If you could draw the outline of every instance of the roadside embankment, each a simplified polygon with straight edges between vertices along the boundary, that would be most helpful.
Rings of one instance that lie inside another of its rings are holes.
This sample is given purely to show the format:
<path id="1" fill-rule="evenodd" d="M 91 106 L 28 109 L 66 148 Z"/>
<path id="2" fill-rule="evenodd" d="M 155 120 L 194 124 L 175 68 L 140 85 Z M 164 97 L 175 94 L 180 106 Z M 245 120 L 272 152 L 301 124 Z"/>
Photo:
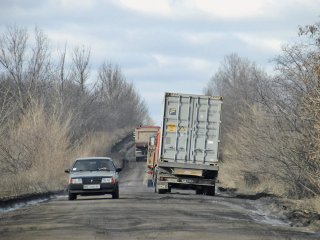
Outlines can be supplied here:
<path id="1" fill-rule="evenodd" d="M 56 183 L 53 185 L 48 185 L 40 180 L 27 182 L 24 177 L 24 181 L 15 181 L 13 176 L 7 180 L 10 184 L 5 186 L 19 185 L 20 187 L 14 188 L 14 191 L 3 191 L 7 188 L 2 188 L 0 195 L 0 212 L 13 210 L 27 205 L 49 200 L 51 198 L 61 194 L 64 194 L 67 186 L 67 175 L 63 173 L 63 168 L 57 170 L 61 172 L 59 175 L 61 179 L 51 179 L 51 181 Z M 127 130 L 116 134 L 118 135 L 95 136 L 87 141 L 92 145 L 87 147 L 81 151 L 84 156 L 111 156 L 113 159 L 117 167 L 125 168 L 125 160 L 128 156 L 128 153 L 132 147 L 133 141 L 132 132 Z M 74 159 L 81 152 L 66 161 L 65 168 L 69 166 Z M 108 141 L 102 141 L 108 139 Z"/>
<path id="2" fill-rule="evenodd" d="M 259 200 L 259 204 L 264 212 L 268 212 L 276 216 L 280 219 L 290 222 L 290 226 L 295 227 L 299 227 L 306 228 L 311 231 L 320 232 L 320 213 L 319 209 L 320 199 L 312 198 L 314 199 L 303 199 L 297 200 L 280 197 L 270 193 L 262 192 L 247 191 L 244 193 L 235 188 L 226 188 L 222 186 L 219 186 L 218 189 L 221 194 L 231 197 L 236 198 L 251 200 Z"/>

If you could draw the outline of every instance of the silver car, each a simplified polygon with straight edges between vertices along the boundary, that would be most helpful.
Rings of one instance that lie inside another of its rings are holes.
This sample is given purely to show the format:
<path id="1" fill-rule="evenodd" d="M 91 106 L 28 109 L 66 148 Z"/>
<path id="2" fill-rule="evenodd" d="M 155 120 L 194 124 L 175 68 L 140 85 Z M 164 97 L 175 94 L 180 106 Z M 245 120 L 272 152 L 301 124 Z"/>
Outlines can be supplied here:
<path id="1" fill-rule="evenodd" d="M 69 200 L 75 200 L 77 197 L 77 195 L 96 195 L 111 194 L 113 199 L 119 199 L 119 174 L 118 174 L 121 170 L 121 168 L 116 168 L 111 158 L 103 157 L 88 157 L 86 158 L 82 158 L 76 159 L 71 169 L 66 169 L 65 172 L 69 174 L 68 197 Z"/>

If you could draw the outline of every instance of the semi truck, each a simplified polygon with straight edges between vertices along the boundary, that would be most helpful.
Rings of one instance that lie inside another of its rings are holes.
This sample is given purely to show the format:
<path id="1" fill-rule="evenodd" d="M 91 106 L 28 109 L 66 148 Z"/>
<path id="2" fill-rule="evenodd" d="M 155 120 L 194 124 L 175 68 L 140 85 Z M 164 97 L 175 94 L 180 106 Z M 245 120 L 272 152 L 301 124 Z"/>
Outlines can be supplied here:
<path id="1" fill-rule="evenodd" d="M 196 194 L 215 195 L 215 186 L 219 169 L 219 137 L 220 133 L 222 97 L 218 96 L 210 96 L 174 93 L 165 93 L 164 101 L 162 125 L 159 140 L 159 155 L 154 164 L 154 172 L 153 177 L 155 192 L 160 194 L 170 192 L 172 188 L 192 189 L 196 191 Z"/>
<path id="2" fill-rule="evenodd" d="M 147 158 L 147 154 L 148 144 L 149 138 L 157 133 L 160 128 L 159 126 L 140 126 L 136 128 L 134 132 L 135 142 L 135 153 L 136 161 L 142 160 L 146 160 Z"/>

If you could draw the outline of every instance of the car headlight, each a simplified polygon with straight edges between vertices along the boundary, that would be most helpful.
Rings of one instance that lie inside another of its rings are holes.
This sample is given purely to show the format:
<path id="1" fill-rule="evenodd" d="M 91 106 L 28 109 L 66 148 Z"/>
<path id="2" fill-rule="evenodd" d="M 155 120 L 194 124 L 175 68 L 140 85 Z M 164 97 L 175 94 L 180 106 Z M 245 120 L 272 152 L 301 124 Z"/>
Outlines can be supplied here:
<path id="1" fill-rule="evenodd" d="M 102 178 L 101 183 L 112 183 L 113 181 L 113 179 L 111 178 Z"/>
<path id="2" fill-rule="evenodd" d="M 82 179 L 80 178 L 71 178 L 69 182 L 72 184 L 82 184 Z"/>

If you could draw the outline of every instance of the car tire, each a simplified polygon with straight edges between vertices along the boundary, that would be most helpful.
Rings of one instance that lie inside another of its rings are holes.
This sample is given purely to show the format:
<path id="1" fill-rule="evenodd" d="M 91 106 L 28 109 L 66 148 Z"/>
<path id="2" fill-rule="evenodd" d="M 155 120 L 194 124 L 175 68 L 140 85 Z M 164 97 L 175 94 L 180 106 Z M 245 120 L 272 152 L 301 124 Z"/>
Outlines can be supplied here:
<path id="1" fill-rule="evenodd" d="M 116 189 L 112 194 L 112 198 L 115 199 L 119 199 L 119 188 L 117 185 Z"/>
<path id="2" fill-rule="evenodd" d="M 76 200 L 77 199 L 77 195 L 75 194 L 69 193 L 68 196 L 68 200 Z"/>

